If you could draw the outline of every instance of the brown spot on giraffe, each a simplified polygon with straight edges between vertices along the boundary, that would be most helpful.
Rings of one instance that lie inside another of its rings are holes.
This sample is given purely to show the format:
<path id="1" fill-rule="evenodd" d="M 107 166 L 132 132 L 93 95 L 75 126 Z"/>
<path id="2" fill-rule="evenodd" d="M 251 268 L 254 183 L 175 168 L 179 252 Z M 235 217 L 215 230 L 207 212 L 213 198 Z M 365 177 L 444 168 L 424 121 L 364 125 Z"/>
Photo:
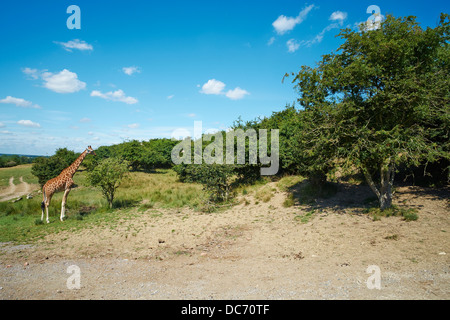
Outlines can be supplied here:
<path id="1" fill-rule="evenodd" d="M 63 221 L 65 214 L 65 204 L 69 193 L 74 183 L 72 178 L 86 156 L 91 153 L 96 155 L 94 151 L 90 145 L 69 167 L 68 167 L 63 170 L 58 176 L 54 178 L 49 180 L 43 187 L 43 200 L 41 206 L 42 212 L 41 219 L 43 222 L 44 214 L 44 208 L 46 212 L 46 222 L 49 223 L 48 207 L 49 207 L 52 196 L 57 192 L 64 191 L 64 195 L 62 200 L 60 221 Z"/>

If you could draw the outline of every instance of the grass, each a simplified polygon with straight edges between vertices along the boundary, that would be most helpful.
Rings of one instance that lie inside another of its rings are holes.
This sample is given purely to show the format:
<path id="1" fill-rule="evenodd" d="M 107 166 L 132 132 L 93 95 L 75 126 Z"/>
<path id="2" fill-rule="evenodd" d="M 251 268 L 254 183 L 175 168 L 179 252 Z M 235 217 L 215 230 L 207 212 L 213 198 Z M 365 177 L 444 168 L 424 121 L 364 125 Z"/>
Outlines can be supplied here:
<path id="1" fill-rule="evenodd" d="M 287 198 L 285 199 L 283 203 L 283 207 L 287 207 L 286 208 L 294 206 L 295 203 L 294 196 L 293 194 L 289 194 Z"/>
<path id="2" fill-rule="evenodd" d="M 367 208 L 362 212 L 370 215 L 374 221 L 381 220 L 382 217 L 393 217 L 391 216 L 399 217 L 403 217 L 403 220 L 408 221 L 415 221 L 419 218 L 417 213 L 417 209 L 411 208 L 407 209 L 393 205 L 389 208 L 382 211 L 379 207 Z"/>
<path id="3" fill-rule="evenodd" d="M 21 165 L 13 167 L 5 168 L 0 168 L 0 187 L 7 187 L 9 184 L 9 180 L 11 176 L 15 176 L 14 184 L 19 184 L 19 178 L 22 177 L 24 181 L 30 184 L 37 184 L 38 180 L 35 176 L 31 174 L 31 168 L 32 164 L 24 164 L 26 165 Z"/>
<path id="4" fill-rule="evenodd" d="M 304 224 L 308 223 L 314 216 L 315 210 L 313 209 L 309 211 L 302 215 L 297 215 L 294 219 L 297 221 L 299 221 Z"/>
<path id="5" fill-rule="evenodd" d="M 311 205 L 315 204 L 317 199 L 327 199 L 332 197 L 338 192 L 338 187 L 336 183 L 327 182 L 320 188 L 312 184 L 303 177 L 301 176 L 286 176 L 278 181 L 277 185 L 280 190 L 289 194 L 287 198 L 283 204 L 283 206 L 287 207 L 291 207 L 297 203 L 301 205 Z"/>
<path id="6" fill-rule="evenodd" d="M 151 209 L 156 207 L 163 208 L 179 208 L 187 206 L 195 209 L 202 205 L 202 186 L 198 184 L 184 183 L 178 183 L 176 173 L 171 170 L 158 170 L 154 173 L 132 172 L 117 190 L 115 199 L 111 211 L 99 189 L 88 186 L 86 179 L 86 172 L 82 171 L 76 173 L 73 180 L 77 186 L 70 192 L 66 205 L 66 219 L 63 223 L 59 221 L 62 197 L 63 193 L 58 193 L 53 196 L 49 210 L 50 224 L 40 222 L 41 210 L 40 205 L 43 198 L 38 194 L 32 199 L 24 199 L 14 204 L 10 201 L 0 202 L 0 242 L 10 241 L 24 243 L 39 239 L 50 233 L 55 233 L 65 230 L 74 230 L 98 225 L 116 223 L 120 219 L 132 212 L 139 214 L 150 214 Z M 18 177 L 23 176 L 25 181 L 32 183 L 37 183 L 32 178 L 28 178 L 31 174 L 31 164 L 18 167 L 0 170 L 7 183 L 10 176 Z M 138 207 L 137 211 L 132 209 Z"/>
<path id="7" fill-rule="evenodd" d="M 301 176 L 284 176 L 286 177 L 282 177 L 277 183 L 278 188 L 283 192 L 289 192 L 291 188 L 295 187 L 294 186 L 299 184 L 305 180 L 307 178 L 305 178 Z"/>
<path id="8" fill-rule="evenodd" d="M 255 194 L 255 198 L 259 201 L 266 203 L 270 201 L 274 195 L 274 192 L 276 192 L 276 189 L 272 187 L 266 185 L 256 190 Z"/>
<path id="9" fill-rule="evenodd" d="M 162 207 L 170 208 L 185 207 L 183 206 L 196 207 L 201 205 L 202 186 L 200 184 L 182 183 L 177 180 L 177 176 L 175 172 L 171 170 L 159 170 L 152 174 L 140 172 L 133 172 L 128 179 L 123 182 L 117 193 L 117 199 L 127 199 L 131 201 L 141 202 L 143 200 L 147 200 L 151 203 L 157 204 Z"/>

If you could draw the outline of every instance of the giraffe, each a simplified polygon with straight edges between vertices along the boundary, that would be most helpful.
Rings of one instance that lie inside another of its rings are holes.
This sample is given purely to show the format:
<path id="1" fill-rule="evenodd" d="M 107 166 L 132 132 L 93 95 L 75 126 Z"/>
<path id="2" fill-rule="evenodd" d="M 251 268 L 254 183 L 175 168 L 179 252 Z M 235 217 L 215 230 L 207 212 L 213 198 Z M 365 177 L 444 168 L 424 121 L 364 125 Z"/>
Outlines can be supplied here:
<path id="1" fill-rule="evenodd" d="M 86 150 L 68 167 L 63 170 L 58 176 L 46 182 L 42 189 L 43 193 L 43 200 L 41 204 L 42 213 L 41 218 L 42 222 L 44 218 L 44 208 L 46 211 L 46 222 L 49 223 L 49 217 L 48 208 L 50 204 L 51 199 L 54 193 L 64 190 L 64 194 L 62 199 L 61 212 L 60 220 L 63 221 L 65 214 L 65 206 L 68 195 L 74 183 L 72 179 L 78 168 L 86 156 L 90 154 L 96 155 L 94 151 L 91 146 L 88 146 Z"/>

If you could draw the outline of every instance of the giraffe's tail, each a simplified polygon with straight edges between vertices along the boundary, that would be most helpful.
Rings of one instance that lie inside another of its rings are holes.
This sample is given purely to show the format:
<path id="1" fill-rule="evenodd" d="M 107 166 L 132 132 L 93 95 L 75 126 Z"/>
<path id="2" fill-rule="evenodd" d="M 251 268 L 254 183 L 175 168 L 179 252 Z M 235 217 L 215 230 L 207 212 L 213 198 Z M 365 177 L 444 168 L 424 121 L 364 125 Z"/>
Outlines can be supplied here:
<path id="1" fill-rule="evenodd" d="M 45 209 L 45 204 L 46 198 L 45 189 L 43 189 L 43 201 L 41 203 L 41 208 L 43 212 Z"/>

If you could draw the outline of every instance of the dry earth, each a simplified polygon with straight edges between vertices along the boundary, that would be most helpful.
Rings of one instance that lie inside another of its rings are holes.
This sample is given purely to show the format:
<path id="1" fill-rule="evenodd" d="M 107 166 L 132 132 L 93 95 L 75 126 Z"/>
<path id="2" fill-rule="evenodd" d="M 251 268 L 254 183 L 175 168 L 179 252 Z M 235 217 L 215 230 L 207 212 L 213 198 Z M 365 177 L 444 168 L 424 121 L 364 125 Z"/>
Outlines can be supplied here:
<path id="1" fill-rule="evenodd" d="M 9 184 L 7 188 L 3 188 L 0 192 L 0 201 L 6 201 L 17 198 L 21 197 L 30 193 L 36 187 L 35 185 L 31 185 L 24 181 L 22 176 L 19 178 L 20 184 L 15 186 L 14 181 L 14 177 L 9 178 Z"/>
<path id="2" fill-rule="evenodd" d="M 133 219 L 124 219 L 114 226 L 102 226 L 75 232 L 63 232 L 47 237 L 35 245 L 16 245 L 3 243 L 0 248 L 0 299 L 444 299 L 450 299 L 450 254 L 448 189 L 438 193 L 415 187 L 398 188 L 396 203 L 418 208 L 419 220 L 408 222 L 399 217 L 389 217 L 376 221 L 352 207 L 371 193 L 366 187 L 347 186 L 342 188 L 332 199 L 320 202 L 307 222 L 300 220 L 308 213 L 309 208 L 297 206 L 286 208 L 282 205 L 286 195 L 279 191 L 268 203 L 258 203 L 249 195 L 250 204 L 243 203 L 221 212 L 207 214 L 186 209 L 176 210 L 150 209 L 145 212 L 135 212 Z M 377 265 L 381 272 L 381 289 L 369 289 L 367 267 Z M 79 266 L 81 285 L 80 289 L 68 289 L 72 274 L 66 272 L 71 265 Z"/>

